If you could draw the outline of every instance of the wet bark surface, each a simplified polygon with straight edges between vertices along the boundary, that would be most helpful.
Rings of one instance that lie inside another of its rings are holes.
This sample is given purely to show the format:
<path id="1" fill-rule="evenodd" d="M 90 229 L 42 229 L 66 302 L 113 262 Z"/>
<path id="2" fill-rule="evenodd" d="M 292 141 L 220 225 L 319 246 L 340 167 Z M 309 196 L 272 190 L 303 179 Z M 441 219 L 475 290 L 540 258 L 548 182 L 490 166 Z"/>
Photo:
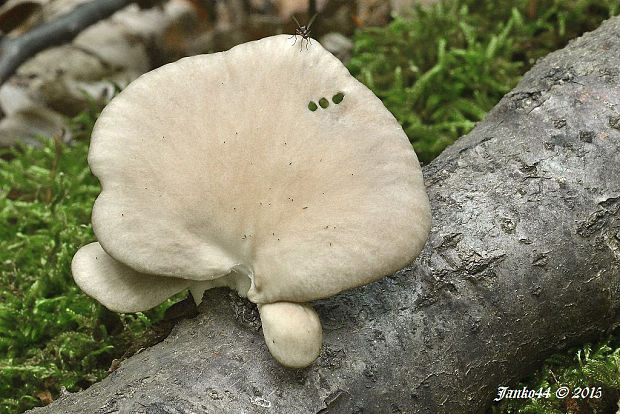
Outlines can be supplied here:
<path id="1" fill-rule="evenodd" d="M 370 412 L 375 413 L 484 412 L 501 385 L 511 385 L 536 368 L 542 359 L 567 347 L 599 338 L 617 324 L 620 316 L 620 18 L 615 18 L 540 61 L 471 133 L 456 142 L 424 169 L 434 220 L 431 236 L 421 256 L 411 265 L 382 281 L 314 303 L 324 327 L 324 343 L 320 358 L 305 370 L 289 370 L 278 365 L 265 347 L 255 306 L 222 289 L 207 291 L 197 317 L 180 322 L 166 340 L 124 361 L 109 377 L 82 392 L 67 395 L 37 412 L 90 413 L 140 412 L 145 413 L 328 413 Z"/>

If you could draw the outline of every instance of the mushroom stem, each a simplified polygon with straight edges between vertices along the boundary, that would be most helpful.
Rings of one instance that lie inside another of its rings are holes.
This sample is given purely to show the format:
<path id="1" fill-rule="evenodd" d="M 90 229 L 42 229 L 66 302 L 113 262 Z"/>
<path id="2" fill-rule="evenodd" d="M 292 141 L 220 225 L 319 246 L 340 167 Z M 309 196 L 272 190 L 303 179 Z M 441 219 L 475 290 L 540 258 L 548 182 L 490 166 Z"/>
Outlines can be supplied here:
<path id="1" fill-rule="evenodd" d="M 253 274 L 246 266 L 238 265 L 231 269 L 231 272 L 216 279 L 203 281 L 195 281 L 190 284 L 189 289 L 192 296 L 197 306 L 202 302 L 202 298 L 205 291 L 213 288 L 222 287 L 227 287 L 236 291 L 241 297 L 247 297 L 247 293 L 251 288 Z"/>
<path id="2" fill-rule="evenodd" d="M 258 309 L 261 317 L 264 339 L 271 354 L 279 363 L 290 368 L 303 368 L 311 364 L 319 355 L 322 344 L 322 328 L 318 315 L 310 305 L 303 303 L 278 302 L 269 304 L 259 304 Z"/>

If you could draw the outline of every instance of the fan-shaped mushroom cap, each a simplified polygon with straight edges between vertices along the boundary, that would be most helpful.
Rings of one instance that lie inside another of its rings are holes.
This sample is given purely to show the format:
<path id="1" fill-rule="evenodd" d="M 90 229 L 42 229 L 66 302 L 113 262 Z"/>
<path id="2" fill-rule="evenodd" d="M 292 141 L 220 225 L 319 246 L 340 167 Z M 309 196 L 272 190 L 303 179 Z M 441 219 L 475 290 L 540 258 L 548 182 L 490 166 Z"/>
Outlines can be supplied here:
<path id="1" fill-rule="evenodd" d="M 421 251 L 430 229 L 430 210 L 417 158 L 400 125 L 371 91 L 351 76 L 341 62 L 315 42 L 300 52 L 284 34 L 240 45 L 226 52 L 185 58 L 142 75 L 108 104 L 94 127 L 89 157 L 90 167 L 103 186 L 94 206 L 92 220 L 99 243 L 113 258 L 140 273 L 202 281 L 213 280 L 229 274 L 234 267 L 245 268 L 252 283 L 247 295 L 255 304 L 281 301 L 304 302 L 337 294 L 344 290 L 372 282 L 405 266 Z M 308 105 L 326 98 L 330 106 L 311 111 Z M 331 98 L 340 92 L 345 97 L 336 105 Z"/>
<path id="2" fill-rule="evenodd" d="M 274 357 L 284 365 L 298 367 L 308 365 L 320 354 L 321 332 L 319 317 L 305 302 L 334 295 L 344 290 L 372 282 L 405 266 L 420 253 L 430 230 L 430 209 L 418 160 L 400 125 L 371 91 L 353 78 L 339 61 L 316 42 L 300 50 L 284 34 L 240 45 L 227 52 L 186 58 L 143 75 L 112 100 L 96 121 L 88 161 L 103 188 L 93 207 L 92 226 L 99 242 L 83 247 L 75 256 L 72 268 L 76 282 L 89 294 L 111 309 L 121 311 L 145 310 L 188 287 L 199 302 L 205 289 L 227 285 L 259 305 L 265 338 Z"/>
<path id="3" fill-rule="evenodd" d="M 173 295 L 189 287 L 191 282 L 184 279 L 142 274 L 117 261 L 106 253 L 96 241 L 80 248 L 72 260 L 72 273 L 77 284 L 86 294 L 97 299 L 109 309 L 118 312 L 136 312 L 149 309 L 161 303 Z"/>

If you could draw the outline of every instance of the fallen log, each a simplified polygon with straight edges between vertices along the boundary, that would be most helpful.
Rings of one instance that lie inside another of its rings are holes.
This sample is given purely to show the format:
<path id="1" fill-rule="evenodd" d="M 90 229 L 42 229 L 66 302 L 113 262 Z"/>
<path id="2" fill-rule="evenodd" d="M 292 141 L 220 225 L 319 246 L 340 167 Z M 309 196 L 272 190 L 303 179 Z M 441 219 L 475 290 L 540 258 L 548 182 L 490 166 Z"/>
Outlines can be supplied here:
<path id="1" fill-rule="evenodd" d="M 431 236 L 421 256 L 413 264 L 382 281 L 314 303 L 324 328 L 324 345 L 319 359 L 307 369 L 291 370 L 278 365 L 264 345 L 258 315 L 253 305 L 222 289 L 207 291 L 197 317 L 180 322 L 166 340 L 131 357 L 104 380 L 82 392 L 65 395 L 47 407 L 33 410 L 44 413 L 111 413 L 122 412 L 169 413 L 246 413 L 389 412 L 424 413 L 484 412 L 501 386 L 509 386 L 531 371 L 550 354 L 600 337 L 619 323 L 620 306 L 620 17 L 616 17 L 537 63 L 472 132 L 460 139 L 424 169 L 434 220 Z"/>

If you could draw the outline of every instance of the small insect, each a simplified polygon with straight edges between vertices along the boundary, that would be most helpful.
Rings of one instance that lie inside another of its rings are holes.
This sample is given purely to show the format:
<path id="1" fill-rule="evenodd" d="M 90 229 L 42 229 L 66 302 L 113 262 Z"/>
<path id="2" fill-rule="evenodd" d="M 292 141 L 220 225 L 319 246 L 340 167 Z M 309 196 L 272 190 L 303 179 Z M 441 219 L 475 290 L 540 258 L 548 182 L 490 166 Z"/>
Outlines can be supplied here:
<path id="1" fill-rule="evenodd" d="M 306 49 L 308 49 L 308 44 L 311 44 L 310 37 L 311 32 L 310 28 L 318 14 L 314 14 L 307 25 L 301 25 L 294 15 L 292 15 L 292 18 L 297 25 L 297 27 L 295 30 L 295 34 L 291 36 L 295 38 L 293 45 L 295 44 L 298 35 L 302 37 L 300 45 L 300 52 L 302 51 L 304 38 L 306 41 Z"/>

